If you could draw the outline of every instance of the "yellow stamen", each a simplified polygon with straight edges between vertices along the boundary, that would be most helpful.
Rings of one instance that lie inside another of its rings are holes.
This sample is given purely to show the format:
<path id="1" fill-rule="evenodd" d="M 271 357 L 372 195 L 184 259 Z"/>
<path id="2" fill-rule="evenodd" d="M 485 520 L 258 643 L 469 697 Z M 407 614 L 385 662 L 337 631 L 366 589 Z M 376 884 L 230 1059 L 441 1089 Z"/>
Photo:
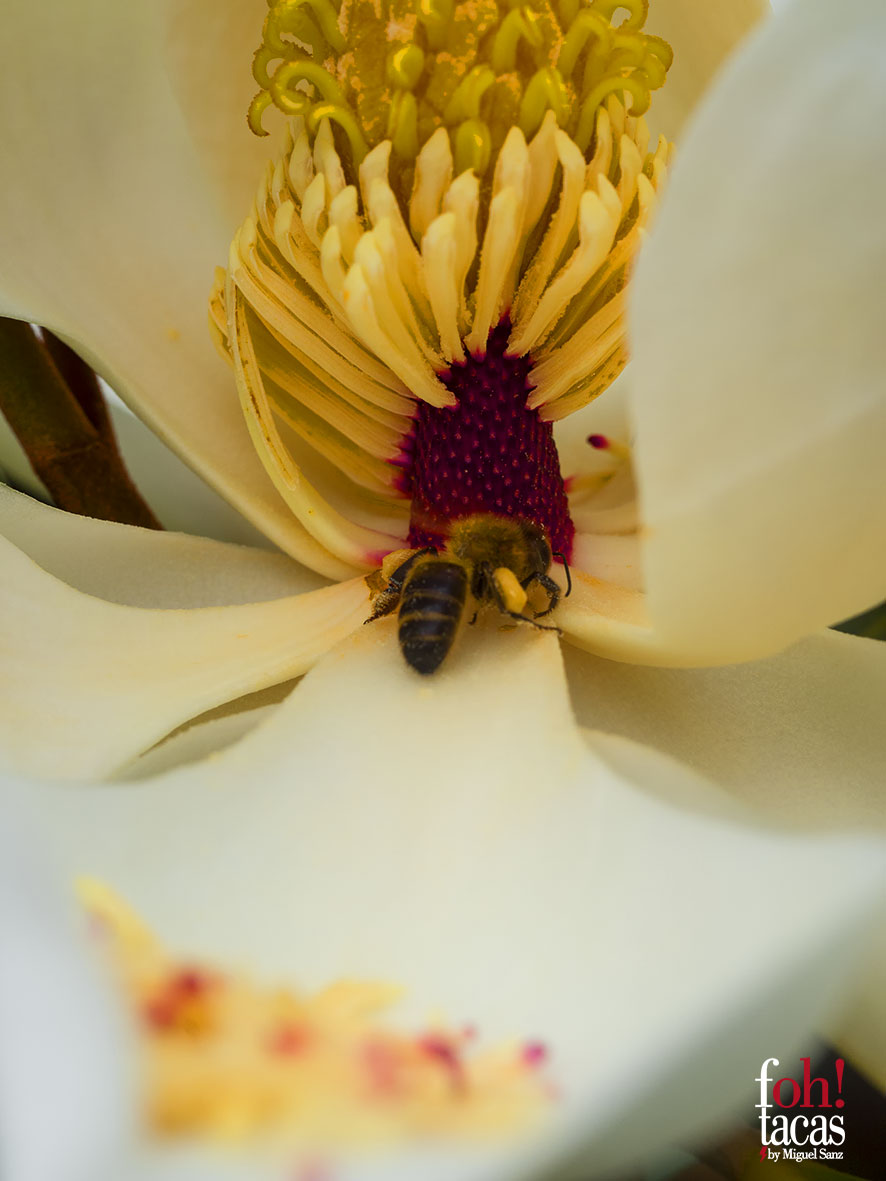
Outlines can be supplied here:
<path id="1" fill-rule="evenodd" d="M 666 42 L 643 31 L 647 0 L 343 0 L 340 10 L 329 0 L 271 0 L 252 71 L 261 89 L 249 109 L 249 124 L 257 134 L 271 105 L 293 117 L 283 156 L 263 176 L 253 210 L 234 240 L 227 274 L 216 280 L 209 313 L 213 339 L 234 370 L 251 437 L 278 489 L 311 536 L 357 570 L 376 567 L 381 554 L 406 544 L 416 403 L 438 408 L 455 405 L 446 368 L 486 349 L 490 334 L 505 315 L 512 323 L 508 351 L 533 357 L 532 386 L 526 405 L 544 420 L 562 419 L 602 393 L 627 361 L 624 288 L 666 178 L 671 146 L 663 139 L 651 150 L 643 117 L 651 92 L 663 83 L 673 55 Z"/>

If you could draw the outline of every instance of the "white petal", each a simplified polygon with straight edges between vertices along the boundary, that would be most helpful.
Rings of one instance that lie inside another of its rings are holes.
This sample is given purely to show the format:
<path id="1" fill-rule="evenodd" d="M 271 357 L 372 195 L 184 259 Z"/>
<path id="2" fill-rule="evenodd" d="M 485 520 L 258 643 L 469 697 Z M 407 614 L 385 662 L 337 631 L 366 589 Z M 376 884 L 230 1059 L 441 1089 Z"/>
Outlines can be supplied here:
<path id="1" fill-rule="evenodd" d="M 656 132 L 660 131 L 672 138 L 680 133 L 685 121 L 704 94 L 722 63 L 754 26 L 768 14 L 770 6 L 768 0 L 691 0 L 655 0 L 647 23 L 648 31 L 664 38 L 672 45 L 675 55 L 665 86 L 653 95 L 651 113 L 645 117 Z"/>
<path id="2" fill-rule="evenodd" d="M 114 395 L 109 401 L 109 408 L 121 454 L 132 480 L 165 529 L 242 544 L 267 548 L 271 545 L 264 536 L 188 467 L 139 419 Z"/>
<path id="3" fill-rule="evenodd" d="M 82 594 L 52 577 L 4 538 L 0 544 L 0 609 L 5 672 L 0 685 L 0 760 L 30 774 L 69 779 L 104 776 L 166 735 L 178 725 L 216 705 L 299 675 L 368 615 L 368 590 L 362 579 L 264 603 L 163 611 L 118 605 Z"/>
<path id="4" fill-rule="evenodd" d="M 612 461 L 605 451 L 596 451 L 587 442 L 588 435 L 595 433 L 606 435 L 625 445 L 630 443 L 631 428 L 628 418 L 628 390 L 633 370 L 630 364 L 602 395 L 577 412 L 555 422 L 553 428 L 563 475 L 568 478 L 612 467 Z"/>
<path id="5" fill-rule="evenodd" d="M 643 742 L 682 761 L 767 818 L 798 829 L 886 831 L 886 799 L 882 790 L 886 751 L 883 711 L 886 700 L 886 644 L 830 632 L 805 639 L 778 656 L 732 668 L 688 671 L 642 669 L 566 650 L 565 657 L 576 714 L 583 725 Z M 882 1000 L 886 987 L 886 939 L 880 937 L 870 949 L 880 960 L 859 977 L 857 995 L 836 1028 L 842 1045 L 869 1074 L 886 1085 L 886 1034 L 882 1019 Z"/>
<path id="6" fill-rule="evenodd" d="M 323 578 L 301 567 L 282 554 L 199 538 L 181 533 L 163 532 L 78 516 L 47 506 L 0 484 L 0 533 L 49 573 L 83 593 L 130 606 L 160 608 L 189 608 L 260 602 L 317 589 L 325 584 Z"/>
<path id="7" fill-rule="evenodd" d="M 268 5 L 262 0 L 241 0 L 221 6 L 214 0 L 166 0 L 167 23 L 162 48 L 164 73 L 168 74 L 196 150 L 224 216 L 232 229 L 239 224 L 250 206 L 256 186 L 269 158 L 274 158 L 274 139 L 259 139 L 248 131 L 245 114 L 258 87 L 250 72 L 251 52 L 259 47 Z M 267 130 L 273 131 L 273 117 L 267 119 Z M 277 120 L 282 129 L 284 119 Z"/>
<path id="8" fill-rule="evenodd" d="M 384 1176 L 474 1179 L 522 1176 L 586 1147 L 597 1171 L 627 1165 L 670 1138 L 695 1133 L 740 1104 L 765 1055 L 797 1055 L 802 1037 L 852 969 L 856 937 L 883 882 L 881 845 L 864 837 L 789 837 L 694 813 L 637 785 L 661 769 L 654 755 L 629 749 L 617 769 L 585 750 L 572 723 L 555 638 L 526 629 L 506 634 L 472 632 L 436 677 L 423 681 L 404 667 L 388 622 L 357 631 L 306 678 L 269 722 L 211 762 L 112 792 L 76 786 L 42 792 L 39 798 L 77 868 L 87 867 L 121 889 L 174 946 L 315 986 L 343 974 L 396 980 L 406 986 L 414 1014 L 440 1005 L 457 1020 L 476 1020 L 490 1038 L 533 1035 L 549 1041 L 564 1097 L 541 1138 L 497 1151 L 385 1166 Z M 771 869 L 805 887 L 786 894 L 776 914 L 771 906 Z M 687 776 L 668 765 L 664 773 L 680 787 Z"/>
<path id="9" fill-rule="evenodd" d="M 13 1181 L 109 1181 L 120 1176 L 117 1154 L 129 1128 L 134 1087 L 124 1052 L 122 1021 L 83 945 L 85 932 L 75 926 L 73 899 L 39 854 L 32 818 L 24 814 L 28 801 L 23 793 L 0 781 L 0 1085 L 0 1174 Z"/>
<path id="10" fill-rule="evenodd" d="M 5 418 L 0 413 L 0 481 L 14 486 L 46 500 L 50 499 L 45 487 L 35 474 L 27 457 L 17 438 L 12 431 Z"/>
<path id="11" fill-rule="evenodd" d="M 218 212 L 213 191 L 201 169 L 162 64 L 166 17 L 156 4 L 139 6 L 87 0 L 73 8 L 62 0 L 52 0 L 41 8 L 21 3 L 8 15 L 0 48 L 0 101 L 9 114 L 0 130 L 0 150 L 9 182 L 0 193 L 0 312 L 41 322 L 71 342 L 159 435 L 275 542 L 333 578 L 349 572 L 320 548 L 292 518 L 267 478 L 251 444 L 236 400 L 232 374 L 216 355 L 207 324 L 207 303 L 216 265 L 225 260 L 232 226 Z"/>
<path id="12" fill-rule="evenodd" d="M 284 684 L 237 701 L 175 732 L 170 738 L 155 746 L 121 770 L 115 777 L 129 781 L 149 778 L 214 755 L 239 741 L 255 727 L 270 717 L 291 689 L 291 684 Z M 264 699 L 276 698 L 273 702 Z"/>
<path id="13" fill-rule="evenodd" d="M 554 617 L 569 643 L 613 660 L 652 666 L 680 666 L 685 663 L 681 647 L 652 627 L 647 610 L 645 595 L 641 591 L 586 573 L 577 567 L 571 567 L 572 590 L 569 596 L 562 599 Z M 593 549 L 594 538 L 582 538 L 581 550 Z M 566 583 L 555 567 L 552 572 L 563 587 Z M 606 544 L 609 539 L 604 536 L 600 540 Z"/>
<path id="14" fill-rule="evenodd" d="M 635 281 L 633 390 L 637 468 L 645 526 L 645 560 L 649 610 L 657 635 L 683 648 L 686 663 L 723 663 L 762 656 L 880 600 L 886 583 L 886 338 L 882 330 L 882 278 L 886 265 L 886 231 L 881 207 L 886 168 L 886 81 L 876 50 L 886 36 L 886 8 L 877 0 L 853 0 L 845 5 L 797 4 L 771 20 L 725 74 L 693 125 Z"/>
<path id="15" fill-rule="evenodd" d="M 770 819 L 803 828 L 827 830 L 837 827 L 886 828 L 886 799 L 882 791 L 882 770 L 886 763 L 886 733 L 882 721 L 886 692 L 886 644 L 830 632 L 806 638 L 778 656 L 729 668 L 683 670 L 640 668 L 600 659 L 567 648 L 564 653 L 576 713 L 582 725 L 641 741 L 668 754 L 716 782 Z"/>
<path id="16" fill-rule="evenodd" d="M 105 390 L 118 445 L 126 467 L 136 486 L 164 528 L 237 543 L 268 548 L 269 541 L 182 462 L 112 392 Z M 19 442 L 4 419 L 0 414 L 0 481 L 49 503 L 52 499 L 45 487 L 35 474 Z"/>

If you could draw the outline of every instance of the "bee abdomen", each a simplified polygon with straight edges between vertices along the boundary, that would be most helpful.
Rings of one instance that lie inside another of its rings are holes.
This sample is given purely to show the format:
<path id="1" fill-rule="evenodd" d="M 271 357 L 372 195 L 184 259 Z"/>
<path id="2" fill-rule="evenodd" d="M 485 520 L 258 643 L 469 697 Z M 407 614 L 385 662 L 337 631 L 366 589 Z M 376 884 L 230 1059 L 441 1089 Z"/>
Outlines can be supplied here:
<path id="1" fill-rule="evenodd" d="M 399 613 L 398 634 L 401 650 L 407 663 L 420 674 L 428 675 L 436 671 L 451 648 L 466 601 L 468 581 L 466 569 L 460 564 L 430 557 L 416 566 L 407 579 L 402 592 Z"/>

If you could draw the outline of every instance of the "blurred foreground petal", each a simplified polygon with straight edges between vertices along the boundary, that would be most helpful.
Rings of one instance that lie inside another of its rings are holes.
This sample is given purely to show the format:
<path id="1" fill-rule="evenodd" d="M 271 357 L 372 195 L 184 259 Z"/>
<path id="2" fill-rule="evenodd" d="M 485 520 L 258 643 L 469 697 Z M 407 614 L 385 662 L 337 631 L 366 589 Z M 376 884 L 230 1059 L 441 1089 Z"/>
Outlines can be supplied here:
<path id="1" fill-rule="evenodd" d="M 73 896 L 35 849 L 35 827 L 26 815 L 26 793 L 0 780 L 0 1128 L 0 1174 L 11 1181 L 120 1181 L 118 1152 L 132 1125 L 133 1080 L 126 1056 L 123 1021 L 110 994 L 87 955 L 77 926 Z"/>
<path id="2" fill-rule="evenodd" d="M 651 10 L 650 31 L 670 42 L 675 49 L 675 61 L 669 72 L 667 85 L 656 94 L 649 121 L 655 130 L 660 130 L 671 139 L 679 136 L 684 124 L 710 85 L 717 71 L 733 49 L 770 11 L 769 0 L 654 0 Z"/>
<path id="3" fill-rule="evenodd" d="M 406 987 L 412 1013 L 440 1005 L 455 1020 L 475 1021 L 490 1039 L 527 1034 L 549 1043 L 563 1095 L 543 1135 L 528 1144 L 435 1156 L 432 1169 L 414 1160 L 385 1163 L 384 1177 L 523 1178 L 554 1160 L 588 1150 L 593 1173 L 626 1165 L 670 1140 L 708 1128 L 740 1101 L 765 1055 L 796 1053 L 810 1027 L 836 1002 L 884 882 L 883 844 L 861 836 L 797 837 L 694 811 L 655 792 L 655 781 L 691 783 L 693 774 L 627 744 L 620 764 L 588 752 L 573 724 L 555 638 L 526 629 L 503 636 L 482 631 L 428 683 L 405 669 L 388 623 L 359 629 L 304 679 L 283 706 L 246 739 L 214 759 L 137 785 L 49 788 L 39 796 L 73 870 L 95 873 L 121 891 L 172 946 L 312 987 L 345 974 L 394 980 Z M 775 881 L 803 881 L 803 891 L 786 891 L 776 914 L 770 903 Z M 373 1177 L 371 1164 L 346 1176 Z"/>

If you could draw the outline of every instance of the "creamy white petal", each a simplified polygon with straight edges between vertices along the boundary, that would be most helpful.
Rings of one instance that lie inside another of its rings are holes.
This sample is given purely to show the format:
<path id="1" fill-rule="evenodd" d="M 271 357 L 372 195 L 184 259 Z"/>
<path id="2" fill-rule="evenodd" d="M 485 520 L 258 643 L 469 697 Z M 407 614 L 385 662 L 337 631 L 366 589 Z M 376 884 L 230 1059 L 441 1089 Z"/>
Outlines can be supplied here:
<path id="1" fill-rule="evenodd" d="M 682 647 L 686 663 L 721 663 L 759 657 L 879 601 L 886 586 L 886 337 L 882 330 L 882 277 L 886 267 L 886 230 L 881 208 L 886 169 L 886 80 L 877 50 L 886 35 L 886 8 L 876 0 L 848 0 L 847 4 L 798 3 L 770 21 L 721 78 L 683 146 L 660 217 L 638 267 L 634 300 L 633 410 L 636 424 L 636 459 L 645 527 L 645 565 L 650 617 L 662 640 Z"/>
<path id="2" fill-rule="evenodd" d="M 661 131 L 671 138 L 679 136 L 684 123 L 705 93 L 723 62 L 740 42 L 770 11 L 769 0 L 653 0 L 648 24 L 649 31 L 668 40 L 675 51 L 674 63 L 669 71 L 666 85 L 654 94 L 651 110 L 646 118 L 655 132 Z"/>
<path id="3" fill-rule="evenodd" d="M 132 480 L 165 529 L 245 545 L 269 548 L 271 544 L 266 537 L 211 488 L 114 395 L 109 401 L 109 408 L 121 454 Z"/>
<path id="4" fill-rule="evenodd" d="M 554 618 L 569 643 L 612 660 L 655 666 L 681 666 L 684 662 L 681 647 L 660 634 L 650 623 L 644 592 L 620 584 L 623 580 L 616 571 L 616 581 L 606 580 L 573 566 L 571 570 L 572 589 L 568 597 L 563 597 Z M 565 590 L 565 579 L 559 567 L 553 567 L 552 574 Z M 593 539 L 583 539 L 581 549 L 593 546 Z M 599 573 L 613 574 L 611 569 Z"/>
<path id="5" fill-rule="evenodd" d="M 733 667 L 689 670 L 639 668 L 596 658 L 568 647 L 564 653 L 576 715 L 583 726 L 622 735 L 665 752 L 715 782 L 774 822 L 824 831 L 838 827 L 886 830 L 886 800 L 881 785 L 886 761 L 886 730 L 881 722 L 886 698 L 886 644 L 828 631 L 802 640 L 778 656 Z"/>
<path id="6" fill-rule="evenodd" d="M 233 390 L 233 377 L 217 356 L 209 334 L 206 307 L 216 264 L 225 260 L 231 227 L 216 207 L 213 190 L 201 168 L 162 62 L 167 20 L 159 5 L 119 5 L 104 0 L 86 0 L 74 8 L 60 0 L 39 6 L 18 4 L 6 16 L 0 54 L 0 101 L 8 114 L 0 131 L 0 149 L 9 183 L 0 192 L 0 312 L 41 322 L 72 342 L 145 421 L 210 483 L 283 548 L 334 578 L 347 575 L 347 567 L 324 552 L 293 519 L 267 478 L 251 445 Z"/>
<path id="7" fill-rule="evenodd" d="M 260 602 L 318 589 L 326 584 L 322 578 L 278 553 L 200 538 L 181 533 L 156 531 L 64 513 L 0 484 L 0 533 L 56 578 L 87 595 L 135 607 L 166 608 L 191 608 Z"/>
<path id="8" fill-rule="evenodd" d="M 119 1154 L 130 1129 L 135 1088 L 124 1039 L 125 1024 L 108 989 L 88 956 L 82 916 L 75 914 L 74 900 L 40 845 L 27 791 L 0 781 L 0 1078 L 0 1175 L 15 1181 L 111 1181 L 122 1176 Z"/>
<path id="9" fill-rule="evenodd" d="M 639 668 L 595 658 L 567 649 L 564 654 L 576 716 L 586 726 L 643 742 L 684 762 L 765 818 L 797 829 L 886 831 L 886 798 L 883 787 L 886 747 L 883 713 L 886 702 L 886 644 L 830 632 L 807 638 L 776 657 L 724 669 L 692 670 Z M 886 992 L 886 937 L 872 942 L 870 971 L 859 974 L 856 995 L 832 1030 L 842 1046 L 871 1076 L 886 1084 L 886 1030 L 883 1023 L 883 997 Z"/>
<path id="10" fill-rule="evenodd" d="M 602 395 L 575 413 L 554 423 L 554 435 L 564 477 L 569 479 L 612 467 L 611 457 L 602 451 L 595 450 L 586 442 L 589 434 L 598 433 L 611 437 L 621 444 L 628 445 L 631 440 L 631 428 L 628 416 L 628 391 L 633 371 L 630 364 Z"/>
<path id="11" fill-rule="evenodd" d="M 0 481 L 29 492 L 33 495 L 49 500 L 49 494 L 42 482 L 37 478 L 23 449 L 4 417 L 0 413 Z"/>
<path id="12" fill-rule="evenodd" d="M 368 615 L 368 590 L 362 578 L 271 602 L 174 610 L 128 607 L 85 595 L 52 577 L 5 539 L 0 544 L 0 622 L 4 669 L 0 694 L 0 760 L 30 774 L 66 779 L 105 776 L 189 719 L 214 706 L 299 675 Z"/>
<path id="13" fill-rule="evenodd" d="M 111 391 L 106 390 L 108 406 L 120 452 L 132 480 L 164 528 L 237 543 L 267 548 L 270 543 L 263 535 L 204 482 L 167 447 Z M 0 414 L 0 480 L 49 503 L 52 499 L 45 487 L 35 474 L 19 442 L 4 419 Z"/>
<path id="14" fill-rule="evenodd" d="M 233 230 L 250 206 L 257 181 L 273 152 L 274 138 L 259 139 L 246 130 L 246 113 L 257 88 L 250 70 L 251 50 L 259 46 L 268 5 L 262 0 L 239 0 L 221 5 L 215 0 L 164 0 L 166 27 L 160 50 L 163 71 L 169 76 L 199 160 L 204 168 L 226 222 Z M 273 132 L 273 120 L 268 119 L 268 130 Z"/>
<path id="15" fill-rule="evenodd" d="M 273 714 L 293 686 L 284 684 L 236 701 L 177 731 L 170 738 L 155 746 L 115 774 L 115 778 L 128 781 L 149 778 L 214 755 L 239 741 L 254 728 Z M 265 698 L 277 698 L 273 703 L 264 703 Z"/>
<path id="16" fill-rule="evenodd" d="M 696 1133 L 740 1103 L 764 1055 L 798 1053 L 803 1036 L 853 967 L 855 942 L 883 880 L 882 845 L 866 837 L 791 837 L 694 812 L 642 786 L 660 765 L 653 755 L 630 747 L 616 760 L 588 753 L 573 725 L 555 637 L 526 629 L 505 634 L 482 628 L 431 681 L 420 679 L 403 666 L 389 621 L 359 630 L 305 678 L 278 712 L 243 741 L 209 762 L 113 791 L 71 785 L 42 790 L 38 797 L 74 868 L 87 868 L 120 888 L 175 947 L 314 986 L 343 974 L 392 979 L 406 985 L 413 1015 L 438 1005 L 455 1020 L 474 1020 L 491 1039 L 532 1034 L 548 1041 L 564 1098 L 538 1139 L 488 1152 L 384 1162 L 383 1176 L 475 1180 L 524 1175 L 587 1147 L 596 1171 L 628 1165 L 669 1138 Z M 805 885 L 772 912 L 769 874 L 772 867 Z M 692 777 L 667 766 L 670 783 Z M 826 858 L 829 875 L 812 872 Z"/>

